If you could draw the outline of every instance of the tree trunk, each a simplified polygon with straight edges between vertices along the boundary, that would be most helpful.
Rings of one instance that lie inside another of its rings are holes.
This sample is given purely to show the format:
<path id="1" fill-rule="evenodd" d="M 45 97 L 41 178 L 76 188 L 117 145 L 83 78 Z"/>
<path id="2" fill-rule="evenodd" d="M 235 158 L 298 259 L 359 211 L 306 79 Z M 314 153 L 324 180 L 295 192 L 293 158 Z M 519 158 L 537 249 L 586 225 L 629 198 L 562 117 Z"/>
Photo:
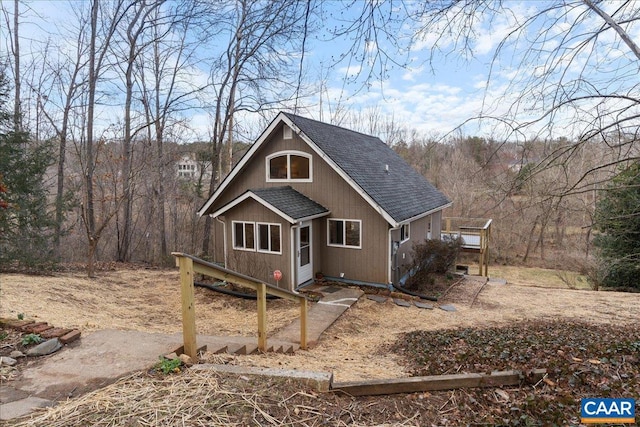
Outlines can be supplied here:
<path id="1" fill-rule="evenodd" d="M 523 262 L 526 262 L 530 253 L 533 242 L 533 236 L 539 220 L 539 216 L 536 216 L 533 225 L 530 230 L 527 242 L 527 247 L 525 253 L 523 257 Z"/>
<path id="2" fill-rule="evenodd" d="M 14 25 L 13 32 L 14 41 L 13 46 L 15 90 L 14 107 L 14 129 L 17 133 L 22 131 L 22 122 L 21 99 L 21 81 L 20 58 L 19 33 L 19 0 L 14 0 Z"/>
<path id="3" fill-rule="evenodd" d="M 98 16 L 98 0 L 93 0 L 91 7 L 91 30 L 89 52 L 88 98 L 87 113 L 87 126 L 86 159 L 87 169 L 85 178 L 86 196 L 86 210 L 85 217 L 87 234 L 89 246 L 88 251 L 87 273 L 89 277 L 94 277 L 95 249 L 97 245 L 94 237 L 95 231 L 95 219 L 93 185 L 93 178 L 95 166 L 93 148 L 94 112 L 95 102 L 96 82 L 97 78 L 96 71 L 96 47 Z"/>
<path id="4" fill-rule="evenodd" d="M 95 277 L 95 258 L 97 247 L 98 242 L 96 238 L 90 237 L 89 242 L 87 258 L 87 275 L 90 279 Z"/>
<path id="5" fill-rule="evenodd" d="M 64 171 L 66 151 L 66 143 L 67 143 L 64 119 L 63 120 L 63 130 L 60 134 L 57 174 L 57 191 L 55 205 L 54 243 L 54 252 L 59 255 L 60 249 L 60 237 L 62 230 L 62 223 L 64 219 Z"/>

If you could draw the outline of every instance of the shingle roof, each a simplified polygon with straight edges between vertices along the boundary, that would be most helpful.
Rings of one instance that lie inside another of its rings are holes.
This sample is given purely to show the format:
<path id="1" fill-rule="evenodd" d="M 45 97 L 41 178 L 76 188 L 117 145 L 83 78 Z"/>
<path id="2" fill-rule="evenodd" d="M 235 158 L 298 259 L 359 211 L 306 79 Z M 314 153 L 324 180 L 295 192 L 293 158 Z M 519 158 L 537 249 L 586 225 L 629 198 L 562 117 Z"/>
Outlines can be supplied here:
<path id="1" fill-rule="evenodd" d="M 289 186 L 274 187 L 255 189 L 249 191 L 264 201 L 295 220 L 313 217 L 329 213 L 328 209 L 319 204 L 300 193 Z"/>
<path id="2" fill-rule="evenodd" d="M 288 113 L 282 113 L 287 117 L 360 187 L 367 194 L 398 223 L 444 206 L 450 203 L 449 199 L 409 165 L 394 151 L 378 138 L 343 128 Z"/>

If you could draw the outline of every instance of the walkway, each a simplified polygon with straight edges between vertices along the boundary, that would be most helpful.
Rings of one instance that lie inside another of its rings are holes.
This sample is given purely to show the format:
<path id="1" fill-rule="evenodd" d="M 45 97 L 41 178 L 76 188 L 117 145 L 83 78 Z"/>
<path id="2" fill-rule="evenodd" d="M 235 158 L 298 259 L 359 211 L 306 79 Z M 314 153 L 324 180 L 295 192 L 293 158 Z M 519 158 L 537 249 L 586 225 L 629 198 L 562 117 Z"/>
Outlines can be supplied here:
<path id="1" fill-rule="evenodd" d="M 136 331 L 102 330 L 88 334 L 34 366 L 23 369 L 20 379 L 0 386 L 0 420 L 8 420 L 24 416 L 37 408 L 55 405 L 57 401 L 75 397 L 86 392 L 103 387 L 128 374 L 150 368 L 164 355 L 171 353 L 182 345 L 182 334 L 159 334 Z M 312 345 L 318 342 L 323 332 L 363 294 L 361 290 L 332 286 L 313 288 L 323 296 L 318 303 L 312 304 L 308 312 L 308 342 Z M 257 337 L 197 336 L 198 346 L 206 345 L 208 351 L 241 354 L 250 354 L 257 351 Z M 268 344 L 272 351 L 292 352 L 300 348 L 300 327 L 298 318 L 291 324 L 272 336 L 268 337 Z"/>
<path id="2" fill-rule="evenodd" d="M 314 286 L 312 290 L 323 295 L 321 299 L 310 307 L 307 314 L 307 339 L 309 347 L 316 345 L 324 331 L 330 327 L 336 320 L 364 294 L 360 289 L 337 286 Z M 272 339 L 300 344 L 300 318 L 273 335 Z"/>

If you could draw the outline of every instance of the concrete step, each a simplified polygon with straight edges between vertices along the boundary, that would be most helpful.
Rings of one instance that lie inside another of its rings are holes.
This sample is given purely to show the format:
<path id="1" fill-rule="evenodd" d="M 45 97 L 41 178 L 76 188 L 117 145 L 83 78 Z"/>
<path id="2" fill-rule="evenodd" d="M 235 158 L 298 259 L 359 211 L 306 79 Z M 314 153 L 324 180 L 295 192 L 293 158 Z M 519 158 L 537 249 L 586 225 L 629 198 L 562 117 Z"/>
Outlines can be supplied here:
<path id="1" fill-rule="evenodd" d="M 226 353 L 231 354 L 238 354 L 238 352 L 241 348 L 245 346 L 245 344 L 233 343 L 227 345 Z"/>
<path id="2" fill-rule="evenodd" d="M 227 344 L 222 346 L 214 349 L 213 348 L 211 352 L 214 354 L 218 354 L 227 353 L 228 348 Z"/>
<path id="3" fill-rule="evenodd" d="M 235 354 L 242 355 L 248 355 L 256 353 L 258 349 L 258 345 L 256 344 L 245 344 L 236 351 Z"/>

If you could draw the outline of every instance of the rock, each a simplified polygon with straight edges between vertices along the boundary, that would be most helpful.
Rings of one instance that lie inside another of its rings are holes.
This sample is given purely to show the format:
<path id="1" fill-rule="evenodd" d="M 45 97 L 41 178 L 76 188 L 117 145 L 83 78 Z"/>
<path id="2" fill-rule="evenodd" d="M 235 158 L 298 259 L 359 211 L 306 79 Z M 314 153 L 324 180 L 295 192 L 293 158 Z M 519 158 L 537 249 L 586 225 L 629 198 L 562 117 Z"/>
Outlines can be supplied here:
<path id="1" fill-rule="evenodd" d="M 186 354 L 181 354 L 179 357 L 183 364 L 188 365 L 192 365 L 193 363 L 192 358 Z"/>
<path id="2" fill-rule="evenodd" d="M 0 365 L 4 365 L 13 366 L 17 363 L 17 360 L 13 358 L 4 356 L 2 357 L 0 357 Z"/>
<path id="3" fill-rule="evenodd" d="M 404 307 L 411 307 L 412 304 L 409 302 L 403 299 L 398 298 L 394 298 L 393 301 L 396 305 Z"/>
<path id="4" fill-rule="evenodd" d="M 387 297 L 376 295 L 367 295 L 367 298 L 370 300 L 380 303 L 384 303 L 387 301 Z"/>
<path id="5" fill-rule="evenodd" d="M 434 307 L 434 305 L 432 304 L 419 302 L 417 301 L 413 303 L 415 304 L 415 306 L 422 309 L 433 309 Z"/>
<path id="6" fill-rule="evenodd" d="M 16 350 L 15 350 L 11 352 L 9 356 L 12 358 L 16 359 L 20 358 L 25 357 L 25 354 L 23 352 Z"/>
<path id="7" fill-rule="evenodd" d="M 62 344 L 58 338 L 53 338 L 42 343 L 28 350 L 27 353 L 28 356 L 42 356 L 50 354 L 55 352 L 62 348 Z"/>

